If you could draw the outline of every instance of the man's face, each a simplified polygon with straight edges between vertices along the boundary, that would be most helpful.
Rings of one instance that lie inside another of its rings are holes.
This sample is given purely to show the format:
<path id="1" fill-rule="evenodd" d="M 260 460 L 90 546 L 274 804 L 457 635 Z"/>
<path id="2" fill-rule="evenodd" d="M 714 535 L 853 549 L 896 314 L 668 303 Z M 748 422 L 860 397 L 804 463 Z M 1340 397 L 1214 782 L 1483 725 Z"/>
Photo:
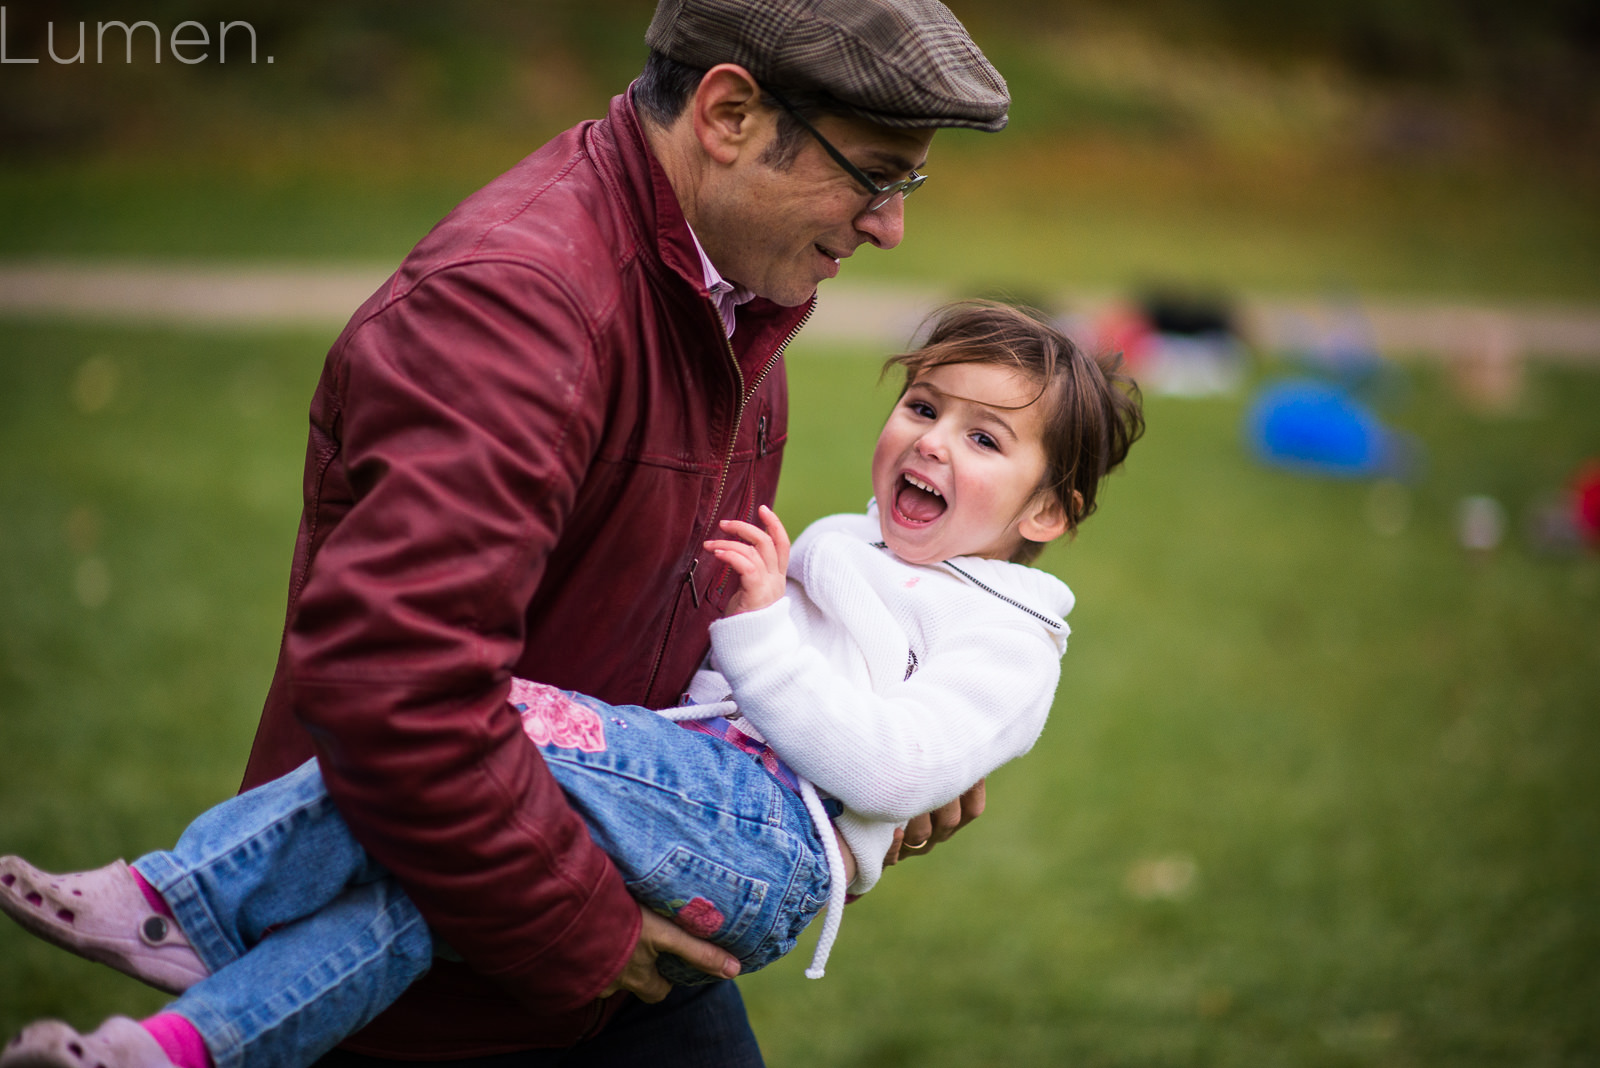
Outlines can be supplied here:
<path id="1" fill-rule="evenodd" d="M 696 232 L 723 276 L 780 305 L 793 306 L 806 303 L 822 280 L 837 275 L 841 262 L 863 244 L 892 249 L 903 237 L 904 209 L 899 195 L 874 212 L 865 211 L 870 196 L 807 134 L 792 164 L 781 170 L 760 159 L 776 125 L 776 112 L 768 110 L 762 139 L 707 190 Z M 895 129 L 848 117 L 826 116 L 816 122 L 817 129 L 854 164 L 880 185 L 901 179 L 925 163 L 933 129 Z"/>

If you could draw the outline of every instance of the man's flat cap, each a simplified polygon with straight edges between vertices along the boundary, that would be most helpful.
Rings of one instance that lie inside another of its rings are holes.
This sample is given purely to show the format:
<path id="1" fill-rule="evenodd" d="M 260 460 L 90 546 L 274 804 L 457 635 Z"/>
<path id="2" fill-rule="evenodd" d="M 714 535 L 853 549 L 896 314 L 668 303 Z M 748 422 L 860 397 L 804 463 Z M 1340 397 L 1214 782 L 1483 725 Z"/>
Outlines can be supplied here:
<path id="1" fill-rule="evenodd" d="M 1008 120 L 1009 95 L 1004 79 L 979 50 L 957 18 L 938 0 L 660 0 L 646 35 L 647 46 L 671 59 L 703 70 L 724 62 L 746 67 L 756 79 L 784 89 L 823 91 L 862 117 L 889 127 L 966 127 L 998 132 Z"/>

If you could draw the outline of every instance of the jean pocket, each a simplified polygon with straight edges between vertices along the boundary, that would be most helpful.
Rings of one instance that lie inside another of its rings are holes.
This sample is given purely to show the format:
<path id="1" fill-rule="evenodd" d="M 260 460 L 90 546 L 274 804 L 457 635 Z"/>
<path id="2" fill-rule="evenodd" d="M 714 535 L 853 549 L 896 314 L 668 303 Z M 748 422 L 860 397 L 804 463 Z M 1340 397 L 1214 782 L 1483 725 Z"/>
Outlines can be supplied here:
<path id="1" fill-rule="evenodd" d="M 801 867 L 796 873 L 796 883 L 790 895 L 793 906 L 788 910 L 791 914 L 788 935 L 790 941 L 796 940 L 813 919 L 828 906 L 831 883 L 831 875 L 824 858 L 819 857 L 812 863 Z"/>
<path id="2" fill-rule="evenodd" d="M 648 874 L 627 884 L 627 889 L 641 903 L 671 918 L 690 933 L 731 949 L 748 931 L 771 894 L 771 886 L 768 882 L 736 871 L 700 855 L 680 844 L 672 848 Z"/>

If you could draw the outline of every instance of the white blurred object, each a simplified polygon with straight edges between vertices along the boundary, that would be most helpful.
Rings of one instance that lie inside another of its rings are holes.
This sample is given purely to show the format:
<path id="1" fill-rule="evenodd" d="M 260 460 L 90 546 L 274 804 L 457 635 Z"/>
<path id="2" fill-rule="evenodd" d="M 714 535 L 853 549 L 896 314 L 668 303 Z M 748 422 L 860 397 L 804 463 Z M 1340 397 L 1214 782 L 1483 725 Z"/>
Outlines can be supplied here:
<path id="1" fill-rule="evenodd" d="M 1458 538 L 1463 548 L 1475 552 L 1491 552 L 1499 546 L 1504 536 L 1506 521 L 1505 510 L 1495 498 L 1487 496 L 1469 496 L 1462 499 L 1458 508 Z"/>
<path id="2" fill-rule="evenodd" d="M 1151 393 L 1183 397 L 1198 397 L 1236 394 L 1243 383 L 1246 361 L 1243 346 L 1231 337 L 1219 334 L 1196 335 L 1158 334 L 1152 350 L 1146 359 L 1145 369 L 1138 375 L 1141 386 Z"/>

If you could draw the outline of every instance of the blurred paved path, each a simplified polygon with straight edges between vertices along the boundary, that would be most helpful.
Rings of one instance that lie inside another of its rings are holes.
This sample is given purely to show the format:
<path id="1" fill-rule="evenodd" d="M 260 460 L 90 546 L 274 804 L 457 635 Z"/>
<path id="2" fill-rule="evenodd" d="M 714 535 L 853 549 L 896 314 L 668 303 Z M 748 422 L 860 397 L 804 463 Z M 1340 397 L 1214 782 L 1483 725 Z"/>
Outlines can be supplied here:
<path id="1" fill-rule="evenodd" d="M 387 277 L 390 266 L 357 264 L 299 266 L 219 263 L 54 261 L 0 261 L 0 317 L 40 317 L 251 328 L 278 327 L 338 328 Z M 1387 355 L 1440 358 L 1505 354 L 1600 365 L 1600 307 L 1371 301 L 1347 302 L 1244 298 L 1237 305 L 1242 328 L 1256 344 L 1269 349 L 1305 348 L 1339 338 L 1368 342 Z M 957 294 L 903 285 L 837 282 L 825 286 L 819 308 L 805 334 L 808 339 L 852 340 L 888 347 L 904 346 L 928 311 Z M 1110 301 L 1111 294 L 1065 293 L 1059 304 L 1087 318 Z"/>

